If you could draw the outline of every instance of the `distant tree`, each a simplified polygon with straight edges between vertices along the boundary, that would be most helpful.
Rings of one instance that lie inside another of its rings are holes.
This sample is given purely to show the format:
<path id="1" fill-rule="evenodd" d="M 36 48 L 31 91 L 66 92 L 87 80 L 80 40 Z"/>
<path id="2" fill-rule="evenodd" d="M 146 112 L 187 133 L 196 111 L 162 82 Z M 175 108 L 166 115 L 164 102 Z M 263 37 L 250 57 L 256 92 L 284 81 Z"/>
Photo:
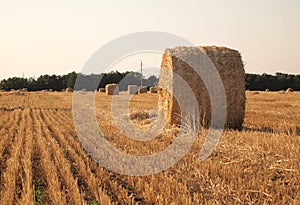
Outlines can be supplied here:
<path id="1" fill-rule="evenodd" d="M 36 80 L 33 78 L 20 78 L 16 77 L 5 79 L 0 81 L 0 90 L 6 90 L 28 88 L 28 90 L 33 91 L 41 90 L 45 89 L 60 90 L 64 88 L 69 87 L 74 88 L 76 80 L 84 80 L 84 85 L 83 83 L 79 89 L 84 88 L 88 90 L 92 90 L 96 88 L 103 88 L 107 84 L 111 83 L 115 83 L 119 84 L 119 89 L 123 91 L 127 90 L 128 85 L 140 85 L 140 80 L 143 76 L 143 85 L 150 86 L 154 86 L 158 83 L 158 78 L 153 75 L 146 79 L 141 73 L 135 72 L 131 72 L 127 71 L 122 73 L 118 71 L 113 71 L 109 73 L 95 74 L 86 75 L 78 74 L 75 72 L 68 73 L 67 75 L 43 75 L 39 76 Z M 253 90 L 262 90 L 269 89 L 274 91 L 279 90 L 286 89 L 290 87 L 295 90 L 300 91 L 300 75 L 294 75 L 282 73 L 277 72 L 275 75 L 271 75 L 264 73 L 260 75 L 258 74 L 246 74 L 246 89 Z"/>

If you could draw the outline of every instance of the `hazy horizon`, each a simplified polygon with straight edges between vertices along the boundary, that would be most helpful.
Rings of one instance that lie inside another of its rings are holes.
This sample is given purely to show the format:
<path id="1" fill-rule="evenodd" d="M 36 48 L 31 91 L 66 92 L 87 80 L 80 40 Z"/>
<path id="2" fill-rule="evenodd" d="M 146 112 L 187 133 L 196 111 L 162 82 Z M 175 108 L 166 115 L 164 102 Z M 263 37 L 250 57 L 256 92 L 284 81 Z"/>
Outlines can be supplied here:
<path id="1" fill-rule="evenodd" d="M 247 73 L 267 73 L 272 74 L 279 72 L 294 74 L 299 73 L 300 63 L 297 57 L 300 42 L 298 38 L 300 34 L 299 22 L 300 18 L 300 2 L 296 0 L 289 0 L 285 1 L 275 0 L 258 1 L 258 0 L 244 2 L 235 0 L 223 1 L 209 1 L 189 0 L 182 2 L 152 0 L 151 2 L 134 0 L 130 1 L 115 0 L 111 1 L 60 1 L 42 2 L 34 0 L 27 1 L 1 2 L 0 13 L 1 32 L 0 45 L 0 79 L 11 77 L 27 77 L 38 76 L 42 74 L 66 74 L 73 71 L 79 72 L 89 57 L 99 48 L 110 41 L 126 34 L 143 31 L 159 31 L 171 33 L 182 37 L 199 46 L 211 45 L 224 46 L 239 50 L 245 63 L 245 69 Z M 160 67 L 159 56 L 155 58 L 140 56 L 120 63 L 113 69 L 123 70 L 138 68 L 141 60 L 143 60 L 147 73 L 147 67 Z"/>

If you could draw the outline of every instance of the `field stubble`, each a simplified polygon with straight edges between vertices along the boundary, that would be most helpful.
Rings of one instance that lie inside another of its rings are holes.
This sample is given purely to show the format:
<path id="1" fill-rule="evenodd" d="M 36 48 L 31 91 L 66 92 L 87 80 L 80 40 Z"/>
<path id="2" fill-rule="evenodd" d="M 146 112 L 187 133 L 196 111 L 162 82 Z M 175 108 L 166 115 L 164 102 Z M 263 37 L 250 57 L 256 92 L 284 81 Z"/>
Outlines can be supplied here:
<path id="1" fill-rule="evenodd" d="M 88 156 L 82 148 L 77 136 L 72 119 L 72 93 L 28 93 L 18 96 L 1 93 L 0 100 L 0 200 L 0 204 L 152 204 L 300 204 L 300 198 L 300 163 L 300 93 L 296 92 L 292 93 L 280 94 L 271 92 L 254 95 L 247 93 L 246 116 L 243 131 L 225 130 L 217 148 L 207 160 L 202 162 L 198 159 L 206 130 L 202 130 L 188 154 L 179 162 L 169 169 L 157 174 L 141 177 L 125 176 L 114 173 L 100 166 Z M 149 155 L 165 149 L 176 137 L 176 128 L 168 127 L 156 138 L 148 142 L 138 142 L 125 136 L 118 131 L 111 119 L 111 112 L 110 108 L 111 96 L 106 96 L 101 93 L 97 93 L 96 100 L 96 111 L 98 123 L 109 142 L 118 149 L 126 153 L 136 155 Z M 151 127 L 151 116 L 144 113 L 157 106 L 157 94 L 143 94 L 133 96 L 130 106 L 131 119 L 138 128 Z"/>

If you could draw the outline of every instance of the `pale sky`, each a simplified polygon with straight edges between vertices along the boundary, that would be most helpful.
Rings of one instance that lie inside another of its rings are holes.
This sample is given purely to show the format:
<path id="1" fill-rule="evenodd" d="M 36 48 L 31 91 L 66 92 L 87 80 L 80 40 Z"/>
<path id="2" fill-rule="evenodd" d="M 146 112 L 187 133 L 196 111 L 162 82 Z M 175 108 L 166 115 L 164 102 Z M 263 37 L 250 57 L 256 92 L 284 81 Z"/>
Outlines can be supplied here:
<path id="1" fill-rule="evenodd" d="M 8 1 L 0 0 L 0 79 L 15 76 L 21 77 L 23 72 L 26 77 L 43 74 L 65 74 L 72 71 L 79 72 L 89 56 L 100 47 L 112 40 L 126 34 L 143 31 L 159 31 L 171 33 L 182 37 L 199 46 L 210 45 L 226 46 L 240 51 L 246 66 L 246 72 L 253 73 L 273 72 L 300 73 L 300 61 L 298 55 L 298 51 L 300 47 L 300 0 L 249 0 L 245 1 L 237 0 L 187 0 L 183 1 L 169 0 L 92 0 L 88 1 L 78 0 L 56 0 L 48 1 L 28 0 L 24 1 L 18 0 L 12 0 Z M 146 65 L 151 66 L 156 63 L 142 59 Z M 139 66 L 141 55 L 136 60 L 136 66 Z"/>

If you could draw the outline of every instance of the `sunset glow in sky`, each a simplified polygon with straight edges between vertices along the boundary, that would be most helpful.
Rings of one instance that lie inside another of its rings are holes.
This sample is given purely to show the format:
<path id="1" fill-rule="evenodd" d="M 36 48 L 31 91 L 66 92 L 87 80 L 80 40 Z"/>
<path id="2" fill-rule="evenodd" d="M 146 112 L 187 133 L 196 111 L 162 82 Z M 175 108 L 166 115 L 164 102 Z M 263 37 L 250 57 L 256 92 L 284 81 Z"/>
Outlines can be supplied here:
<path id="1" fill-rule="evenodd" d="M 21 77 L 24 72 L 24 77 L 38 76 L 42 74 L 65 74 L 72 71 L 79 71 L 92 53 L 103 45 L 116 38 L 126 34 L 142 31 L 159 31 L 171 33 L 182 37 L 192 42 L 196 45 L 213 45 L 226 46 L 240 51 L 246 66 L 246 72 L 253 73 L 273 72 L 300 73 L 300 61 L 298 56 L 300 45 L 300 0 L 270 0 L 260 1 L 216 0 L 208 1 L 196 0 L 174 1 L 166 0 L 162 1 L 156 0 L 149 1 L 143 0 L 115 0 L 109 1 L 93 0 L 89 1 L 75 0 L 59 1 L 13 0 L 11 1 L 0 1 L 0 23 L 1 27 L 0 40 L 0 79 L 15 76 Z M 117 66 L 124 68 L 139 67 L 142 56 Z M 145 57 L 144 62 L 148 67 L 159 66 L 159 60 Z"/>

